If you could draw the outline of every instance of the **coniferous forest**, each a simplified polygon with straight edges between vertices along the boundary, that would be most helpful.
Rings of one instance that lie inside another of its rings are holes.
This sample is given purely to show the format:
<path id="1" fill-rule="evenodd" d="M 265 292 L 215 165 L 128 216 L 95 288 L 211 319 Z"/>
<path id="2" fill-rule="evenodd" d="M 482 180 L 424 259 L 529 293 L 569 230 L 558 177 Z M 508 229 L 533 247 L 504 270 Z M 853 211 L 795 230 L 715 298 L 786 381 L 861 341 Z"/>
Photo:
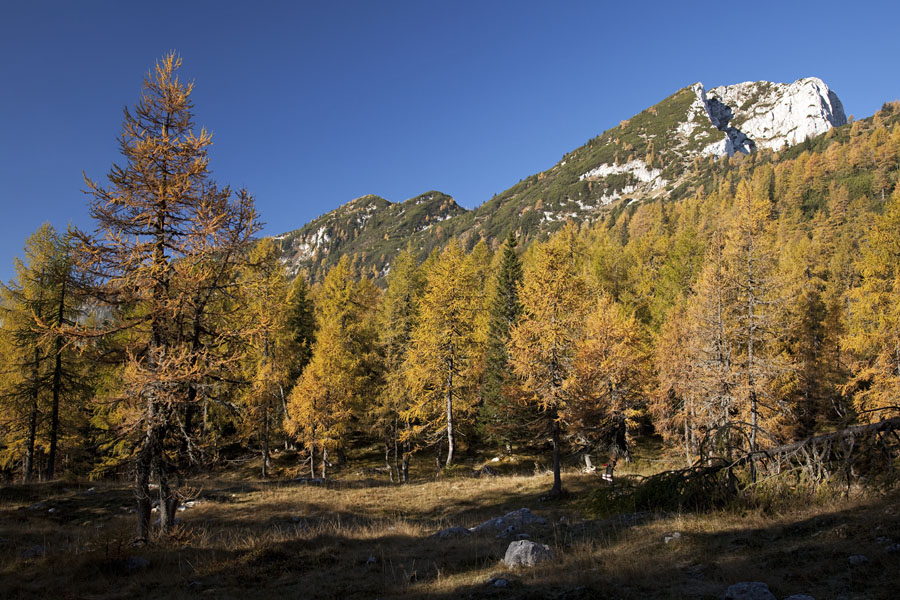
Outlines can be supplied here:
<path id="1" fill-rule="evenodd" d="M 173 571 L 176 554 L 185 593 L 233 594 L 230 571 L 276 586 L 297 569 L 378 572 L 347 577 L 356 597 L 372 597 L 386 589 L 418 597 L 452 597 L 484 588 L 459 573 L 495 568 L 494 534 L 470 543 L 474 558 L 439 538 L 443 559 L 382 540 L 383 519 L 397 515 L 392 535 L 410 539 L 480 519 L 492 493 L 557 519 L 581 515 L 581 531 L 564 521 L 552 526 L 556 554 L 573 553 L 567 565 L 585 574 L 641 553 L 642 541 L 673 530 L 729 529 L 742 514 L 784 515 L 790 506 L 821 506 L 862 497 L 893 498 L 877 510 L 895 509 L 900 417 L 900 102 L 787 149 L 695 160 L 676 197 L 614 203 L 590 220 L 571 220 L 550 233 L 526 229 L 510 218 L 493 238 L 449 238 L 426 250 L 410 241 L 384 273 L 373 273 L 354 255 L 343 255 L 324 273 L 289 272 L 277 241 L 262 237 L 251 191 L 232 189 L 211 179 L 208 153 L 213 137 L 194 120 L 191 85 L 178 80 L 179 57 L 169 53 L 152 68 L 118 135 L 121 156 L 105 175 L 87 173 L 85 185 L 93 229 L 42 227 L 29 236 L 2 293 L 0 325 L 0 461 L 5 503 L 47 502 L 42 494 L 112 494 L 117 520 L 88 544 L 69 569 L 107 584 L 137 572 L 140 594 L 169 593 L 148 583 L 154 570 Z M 719 515 L 714 526 L 683 516 L 630 533 L 601 519 L 650 514 Z M 219 503 L 247 522 L 214 541 L 217 514 L 191 528 L 190 510 Z M 527 596 L 529 584 L 542 594 L 563 584 L 546 570 L 502 579 Z M 676 557 L 722 551 L 696 542 L 686 549 L 667 543 L 655 552 Z M 707 583 L 736 579 L 703 557 Z M 647 593 L 618 567 L 623 598 Z M 60 522 L 43 523 L 45 538 L 77 511 L 61 499 Z M 35 542 L 35 559 L 53 561 L 51 542 Z M 785 575 L 779 589 L 799 593 L 805 581 Z M 317 597 L 352 597 L 319 581 Z M 898 554 L 877 558 L 866 559 L 890 572 Z M 41 590 L 19 582 L 6 591 L 24 596 Z M 606 464 L 615 465 L 613 485 L 600 478 Z M 882 536 L 900 535 L 894 516 Z M 76 518 L 93 525 L 86 508 Z"/>

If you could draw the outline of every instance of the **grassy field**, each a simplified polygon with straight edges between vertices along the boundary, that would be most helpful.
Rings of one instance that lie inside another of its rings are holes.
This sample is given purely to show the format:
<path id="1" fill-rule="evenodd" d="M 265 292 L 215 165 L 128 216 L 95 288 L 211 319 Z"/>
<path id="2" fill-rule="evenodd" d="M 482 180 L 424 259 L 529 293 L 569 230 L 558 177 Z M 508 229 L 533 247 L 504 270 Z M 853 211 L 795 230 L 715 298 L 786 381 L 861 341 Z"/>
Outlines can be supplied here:
<path id="1" fill-rule="evenodd" d="M 900 540 L 900 493 L 855 493 L 843 498 L 737 507 L 704 514 L 649 514 L 639 520 L 601 516 L 588 500 L 600 483 L 600 474 L 564 473 L 564 484 L 571 493 L 562 501 L 541 502 L 553 479 L 538 466 L 532 472 L 476 478 L 461 476 L 437 479 L 421 472 L 411 485 L 397 486 L 368 469 L 355 470 L 352 462 L 324 486 L 288 481 L 251 481 L 248 473 L 191 481 L 197 500 L 178 514 L 181 521 L 174 536 L 137 549 L 130 545 L 134 523 L 131 493 L 126 484 L 77 482 L 6 486 L 0 489 L 0 598 L 437 598 L 719 598 L 729 584 L 741 581 L 765 581 L 778 598 L 805 592 L 816 598 L 885 599 L 900 595 L 900 554 L 888 549 Z M 524 506 L 547 520 L 543 525 L 523 528 L 533 540 L 551 545 L 557 559 L 526 571 L 509 571 L 501 562 L 509 541 L 491 532 L 450 539 L 429 537 L 441 528 L 457 525 L 469 527 Z M 863 553 L 869 562 L 851 566 L 848 558 Z M 499 576 L 509 582 L 502 588 L 488 583 Z M 635 467 L 646 473 L 655 466 L 646 462 Z M 681 535 L 665 543 L 674 531 Z"/>

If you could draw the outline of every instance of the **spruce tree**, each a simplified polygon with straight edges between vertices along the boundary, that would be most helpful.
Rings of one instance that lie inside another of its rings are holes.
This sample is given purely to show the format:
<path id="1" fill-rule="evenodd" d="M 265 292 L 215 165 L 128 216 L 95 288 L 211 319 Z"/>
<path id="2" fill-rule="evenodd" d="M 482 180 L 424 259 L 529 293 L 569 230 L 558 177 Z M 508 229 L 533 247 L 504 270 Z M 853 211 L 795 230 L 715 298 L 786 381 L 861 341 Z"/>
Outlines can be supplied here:
<path id="1" fill-rule="evenodd" d="M 478 431 L 486 441 L 504 443 L 508 450 L 518 431 L 521 435 L 523 421 L 527 419 L 515 401 L 514 395 L 503 389 L 512 383 L 513 379 L 507 349 L 511 330 L 517 323 L 522 313 L 522 304 L 519 299 L 519 291 L 522 281 L 522 266 L 516 250 L 518 244 L 515 235 L 511 230 L 501 249 L 501 257 L 488 307 L 489 324 L 485 355 L 485 364 L 480 393 L 482 403 L 478 418 Z"/>

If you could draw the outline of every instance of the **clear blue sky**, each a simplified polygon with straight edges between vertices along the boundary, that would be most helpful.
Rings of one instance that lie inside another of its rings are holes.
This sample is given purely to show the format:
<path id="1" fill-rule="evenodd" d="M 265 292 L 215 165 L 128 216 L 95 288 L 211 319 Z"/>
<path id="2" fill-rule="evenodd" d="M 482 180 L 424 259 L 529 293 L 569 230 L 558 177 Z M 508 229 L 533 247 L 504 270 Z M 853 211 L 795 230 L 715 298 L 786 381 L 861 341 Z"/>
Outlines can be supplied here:
<path id="1" fill-rule="evenodd" d="M 164 52 L 177 49 L 184 59 L 183 75 L 195 81 L 196 122 L 215 133 L 211 162 L 217 182 L 251 190 L 269 235 L 291 230 L 354 198 L 371 192 L 397 202 L 434 188 L 452 195 L 466 208 L 478 205 L 527 176 L 551 166 L 566 152 L 686 85 L 699 80 L 710 86 L 762 79 L 787 82 L 818 75 L 839 95 L 848 113 L 864 118 L 900 94 L 900 10 L 893 2 L 813 3 L 788 2 L 688 3 L 653 2 L 393 1 L 342 2 L 116 1 L 33 1 L 5 2 L 0 15 L 0 228 L 0 278 L 7 281 L 26 237 L 47 219 L 62 230 L 68 222 L 90 229 L 81 172 L 102 179 L 118 156 L 116 144 L 123 108 L 137 101 L 143 75 Z"/>

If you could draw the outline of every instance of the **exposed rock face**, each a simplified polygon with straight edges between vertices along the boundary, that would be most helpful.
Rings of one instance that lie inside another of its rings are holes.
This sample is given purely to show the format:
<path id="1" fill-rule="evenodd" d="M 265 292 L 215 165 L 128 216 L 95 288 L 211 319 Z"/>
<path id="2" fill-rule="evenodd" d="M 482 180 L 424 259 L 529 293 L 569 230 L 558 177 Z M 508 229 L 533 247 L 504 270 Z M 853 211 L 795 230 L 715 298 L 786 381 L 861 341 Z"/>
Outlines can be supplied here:
<path id="1" fill-rule="evenodd" d="M 540 563 L 548 560 L 552 560 L 554 556 L 552 550 L 548 545 L 540 544 L 527 540 L 518 540 L 510 543 L 505 554 L 504 561 L 507 567 L 532 567 Z"/>
<path id="2" fill-rule="evenodd" d="M 801 142 L 847 122 L 843 107 L 836 94 L 819 78 L 810 77 L 787 84 L 762 81 L 715 87 L 707 91 L 700 82 L 692 86 L 698 100 L 691 107 L 687 121 L 691 122 L 700 111 L 704 112 L 714 126 L 725 133 L 725 139 L 709 145 L 702 152 L 719 156 L 732 155 L 736 152 L 748 153 L 757 147 L 778 150 Z"/>

